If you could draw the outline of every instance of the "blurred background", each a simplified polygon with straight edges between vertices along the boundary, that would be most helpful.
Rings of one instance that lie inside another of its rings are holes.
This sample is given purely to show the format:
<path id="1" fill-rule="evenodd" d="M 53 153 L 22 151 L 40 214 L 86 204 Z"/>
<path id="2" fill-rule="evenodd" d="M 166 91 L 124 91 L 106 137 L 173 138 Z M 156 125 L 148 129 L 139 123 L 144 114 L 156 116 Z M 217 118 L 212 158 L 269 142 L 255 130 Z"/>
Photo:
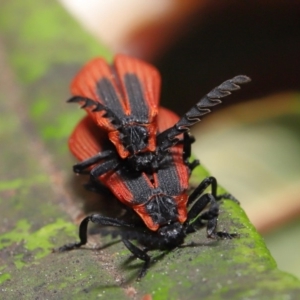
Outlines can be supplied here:
<path id="1" fill-rule="evenodd" d="M 14 97 L 30 99 L 24 104 L 37 127 L 32 129 L 23 119 L 15 121 L 26 125 L 29 132 L 38 131 L 44 139 L 49 150 L 53 151 L 57 165 L 70 166 L 75 160 L 60 161 L 59 151 L 67 151 L 66 140 L 82 112 L 73 113 L 61 99 L 69 97 L 68 84 L 81 65 L 97 54 L 112 59 L 114 53 L 126 53 L 151 62 L 160 70 L 162 77 L 161 103 L 181 115 L 213 88 L 233 76 L 243 74 L 250 76 L 253 80 L 218 107 L 192 130 L 197 140 L 193 149 L 194 154 L 219 182 L 238 199 L 252 222 L 263 236 L 279 268 L 300 277 L 300 214 L 300 2 L 277 0 L 268 1 L 208 0 L 59 0 L 67 15 L 71 15 L 75 23 L 79 24 L 77 34 L 70 35 L 69 26 L 56 6 L 46 1 L 27 0 L 23 2 L 5 1 L 1 7 L 0 27 L 1 31 L 0 56 L 0 66 L 3 92 Z M 17 161 L 20 170 L 24 162 L 21 143 L 23 137 L 21 133 L 11 146 L 15 155 L 10 163 L 13 167 Z M 21 92 L 8 84 L 14 77 L 8 71 L 7 64 L 13 66 L 19 77 L 16 81 L 21 88 L 30 83 L 31 90 L 20 96 Z M 45 156 L 42 162 L 30 161 L 29 166 L 42 165 L 51 171 L 51 165 Z M 40 217 L 40 208 L 30 199 L 27 209 Z M 34 140 L 27 149 L 43 154 L 43 147 Z M 10 167 L 11 173 L 4 172 L 4 179 L 20 177 L 20 171 Z M 8 98 L 4 103 L 14 110 L 22 110 L 22 106 Z M 8 136 L 15 125 L 10 124 L 1 131 L 1 138 Z M 56 176 L 52 181 L 61 183 L 62 177 Z M 53 210 L 52 205 L 45 200 L 48 211 Z M 50 88 L 46 81 L 50 79 L 55 84 Z M 12 209 L 2 209 L 12 215 Z M 71 197 L 62 193 L 64 200 Z M 85 43 L 89 45 L 88 50 L 83 49 Z M 41 195 L 51 197 L 43 190 Z M 4 222 L 0 231 L 6 230 Z M 49 179 L 41 178 L 42 183 Z"/>

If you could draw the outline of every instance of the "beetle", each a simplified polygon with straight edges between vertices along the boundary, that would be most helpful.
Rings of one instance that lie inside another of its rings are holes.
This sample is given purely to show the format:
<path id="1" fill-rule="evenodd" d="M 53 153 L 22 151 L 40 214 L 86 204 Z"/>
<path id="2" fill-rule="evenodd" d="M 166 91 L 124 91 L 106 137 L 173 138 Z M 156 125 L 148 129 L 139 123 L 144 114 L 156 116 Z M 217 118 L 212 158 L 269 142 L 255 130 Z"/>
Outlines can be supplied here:
<path id="1" fill-rule="evenodd" d="M 172 249 L 182 244 L 187 234 L 196 230 L 205 220 L 207 224 L 207 236 L 213 238 L 231 238 L 236 235 L 223 232 L 216 232 L 219 210 L 218 201 L 224 198 L 235 200 L 230 194 L 217 195 L 217 180 L 213 177 L 205 178 L 188 196 L 189 178 L 192 170 L 197 165 L 198 161 L 189 162 L 193 139 L 189 134 L 190 127 L 200 121 L 200 117 L 210 112 L 210 107 L 221 103 L 221 98 L 230 95 L 232 91 L 239 89 L 239 85 L 251 81 L 247 76 L 239 75 L 221 84 L 210 92 L 180 118 L 170 111 L 159 106 L 156 110 L 156 118 L 150 125 L 157 130 L 148 134 L 148 140 L 153 139 L 154 149 L 144 148 L 146 155 L 153 155 L 157 161 L 163 161 L 150 171 L 147 167 L 143 169 L 132 167 L 129 158 L 131 154 L 135 157 L 136 153 L 128 151 L 126 158 L 120 154 L 120 149 L 126 148 L 126 139 L 112 140 L 108 126 L 103 126 L 96 120 L 101 119 L 116 125 L 116 114 L 113 106 L 107 108 L 104 104 L 92 99 L 77 97 L 76 101 L 83 102 L 83 107 L 87 109 L 88 114 L 76 127 L 69 141 L 71 152 L 82 162 L 74 166 L 75 173 L 90 173 L 89 187 L 93 190 L 109 189 L 112 193 L 126 208 L 133 218 L 138 217 L 139 222 L 133 222 L 108 217 L 98 214 L 87 216 L 81 223 L 79 229 L 80 241 L 60 247 L 58 251 L 65 251 L 80 247 L 87 243 L 87 225 L 91 222 L 105 226 L 121 227 L 122 240 L 125 245 L 135 256 L 144 261 L 143 266 L 138 276 L 139 280 L 145 275 L 150 263 L 150 257 L 146 251 L 153 249 Z M 122 137 L 122 127 L 120 122 L 117 127 L 118 135 Z M 130 241 L 137 240 L 145 249 L 139 248 Z M 124 126 L 135 128 L 136 124 L 124 122 Z M 211 193 L 204 192 L 211 185 Z M 140 146 L 134 145 L 129 149 L 136 149 Z M 131 139 L 131 143 L 140 139 Z M 147 84 L 146 77 L 143 84 Z M 122 147 L 117 143 L 122 142 Z M 146 156 L 141 156 L 143 161 Z M 147 165 L 144 161 L 140 164 Z"/>
<path id="2" fill-rule="evenodd" d="M 106 131 L 110 141 L 114 144 L 116 151 L 102 153 L 92 158 L 92 162 L 106 157 L 110 162 L 110 168 L 117 168 L 116 158 L 126 159 L 127 163 L 133 169 L 137 171 L 150 171 L 154 168 L 157 168 L 157 160 L 154 154 L 156 147 L 157 119 L 158 113 L 160 85 L 160 77 L 158 72 L 154 67 L 147 63 L 132 57 L 120 54 L 115 56 L 114 63 L 110 66 L 103 58 L 97 58 L 89 62 L 77 75 L 74 79 L 71 85 L 71 92 L 73 96 L 67 102 L 78 102 L 88 113 L 97 125 L 102 129 Z"/>
<path id="3" fill-rule="evenodd" d="M 86 168 L 105 159 L 105 164 L 98 164 L 97 170 L 92 170 L 92 176 L 96 177 L 108 169 L 117 169 L 120 163 L 124 163 L 134 171 L 142 171 L 150 174 L 168 162 L 167 153 L 172 145 L 179 142 L 178 136 L 184 132 L 188 132 L 190 127 L 199 121 L 200 117 L 210 112 L 210 107 L 221 103 L 218 99 L 225 97 L 232 91 L 239 88 L 234 82 L 228 91 L 225 86 L 220 86 L 209 93 L 205 99 L 186 114 L 184 118 L 173 128 L 168 128 L 158 136 L 158 115 L 160 119 L 169 118 L 170 111 L 158 107 L 159 102 L 160 76 L 157 70 L 152 66 L 140 60 L 120 54 L 115 57 L 113 65 L 109 66 L 103 58 L 97 58 L 91 61 L 77 74 L 71 85 L 71 92 L 73 96 L 67 102 L 78 102 L 84 108 L 100 129 L 106 132 L 109 139 L 115 146 L 115 150 L 108 150 L 96 153 L 84 161 L 74 166 L 74 173 L 83 173 Z M 186 152 L 190 152 L 189 148 L 194 140 L 190 134 L 184 139 Z M 239 76 L 237 83 L 247 80 L 245 76 Z M 197 164 L 197 160 L 190 165 L 192 170 Z M 69 144 L 72 150 L 72 139 Z"/>

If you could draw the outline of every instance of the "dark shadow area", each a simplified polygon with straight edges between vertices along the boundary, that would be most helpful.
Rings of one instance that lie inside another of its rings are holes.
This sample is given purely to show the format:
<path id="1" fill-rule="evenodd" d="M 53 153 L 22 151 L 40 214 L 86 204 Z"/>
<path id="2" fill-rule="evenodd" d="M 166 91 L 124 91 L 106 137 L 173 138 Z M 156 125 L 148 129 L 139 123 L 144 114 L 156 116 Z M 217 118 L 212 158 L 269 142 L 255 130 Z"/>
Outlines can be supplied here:
<path id="1" fill-rule="evenodd" d="M 207 7 L 205 12 L 201 11 L 200 17 L 195 13 L 194 20 L 190 26 L 189 31 L 167 50 L 156 63 L 162 74 L 163 81 L 162 88 L 162 105 L 173 109 L 180 114 L 191 106 L 201 97 L 222 82 L 239 74 L 244 74 L 250 76 L 254 82 L 243 87 L 241 91 L 233 95 L 229 101 L 225 101 L 221 108 L 238 101 L 242 101 L 286 90 L 299 90 L 300 66 L 299 54 L 300 50 L 300 2 L 296 1 L 269 1 L 265 2 L 257 1 L 221 1 L 218 5 L 212 4 Z"/>
<path id="2" fill-rule="evenodd" d="M 89 175 L 82 175 L 78 176 L 74 175 L 70 175 L 70 180 L 68 184 L 69 186 L 69 190 L 77 197 L 73 197 L 78 203 L 78 204 L 82 206 L 82 209 L 85 215 L 88 215 L 95 212 L 100 213 L 106 216 L 115 218 L 124 215 L 126 211 L 121 203 L 112 195 L 106 194 L 102 194 L 86 190 L 84 186 L 89 180 Z"/>

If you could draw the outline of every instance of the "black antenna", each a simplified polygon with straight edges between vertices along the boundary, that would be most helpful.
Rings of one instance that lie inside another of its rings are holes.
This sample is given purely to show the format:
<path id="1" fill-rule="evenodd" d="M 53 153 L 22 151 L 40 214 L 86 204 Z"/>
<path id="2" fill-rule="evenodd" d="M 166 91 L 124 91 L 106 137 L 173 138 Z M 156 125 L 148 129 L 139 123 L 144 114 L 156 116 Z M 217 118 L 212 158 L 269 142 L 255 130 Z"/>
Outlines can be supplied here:
<path id="1" fill-rule="evenodd" d="M 75 96 L 67 100 L 68 103 L 78 103 L 83 102 L 85 103 L 79 107 L 83 109 L 84 109 L 88 107 L 95 106 L 93 109 L 91 109 L 92 112 L 105 111 L 105 114 L 101 117 L 109 118 L 111 123 L 115 125 L 116 125 L 117 129 L 120 125 L 121 127 L 121 123 L 119 119 L 115 114 L 114 112 L 104 105 L 97 101 L 84 97 L 79 96 Z"/>
<path id="2" fill-rule="evenodd" d="M 165 151 L 179 142 L 179 140 L 176 136 L 189 131 L 192 126 L 201 121 L 200 117 L 211 112 L 210 107 L 220 104 L 222 102 L 220 99 L 229 95 L 233 92 L 240 89 L 239 85 L 250 82 L 251 80 L 250 78 L 244 75 L 240 75 L 224 82 L 220 85 L 212 90 L 205 96 L 184 115 L 174 126 L 160 133 L 157 137 L 157 145 L 160 151 Z"/>

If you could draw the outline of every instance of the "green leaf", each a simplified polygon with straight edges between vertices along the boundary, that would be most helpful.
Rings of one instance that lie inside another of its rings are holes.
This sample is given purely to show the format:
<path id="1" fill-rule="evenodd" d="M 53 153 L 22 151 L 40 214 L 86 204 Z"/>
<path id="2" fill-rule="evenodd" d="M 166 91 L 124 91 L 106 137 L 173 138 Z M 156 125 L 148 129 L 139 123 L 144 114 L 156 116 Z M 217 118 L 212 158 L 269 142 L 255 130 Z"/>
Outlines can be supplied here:
<path id="1" fill-rule="evenodd" d="M 102 297 L 114 299 L 132 298 L 141 299 L 143 295 L 150 294 L 153 299 L 295 299 L 300 291 L 299 280 L 278 270 L 262 239 L 248 220 L 241 207 L 230 201 L 223 201 L 218 228 L 239 233 L 239 239 L 216 241 L 207 239 L 204 229 L 187 237 L 186 244 L 168 253 L 158 251 L 152 252 L 153 263 L 146 277 L 139 284 L 134 280 L 142 264 L 139 260 L 129 260 L 130 253 L 118 239 L 113 240 L 108 236 L 91 236 L 89 244 L 81 249 L 62 254 L 52 253 L 52 248 L 77 240 L 77 227 L 74 223 L 81 214 L 80 205 L 88 212 L 95 203 L 104 207 L 107 203 L 81 191 L 71 172 L 73 161 L 67 150 L 67 139 L 72 129 L 83 113 L 63 101 L 68 98 L 68 86 L 78 67 L 95 55 L 110 56 L 108 51 L 86 34 L 56 2 L 27 0 L 20 2 L 3 0 L 0 13 L 0 28 L 2 35 L 0 42 L 0 63 L 1 67 L 0 86 L 0 98 L 1 115 L 0 119 L 1 155 L 0 186 L 0 264 L 1 299 L 81 299 L 85 298 L 94 299 Z M 202 167 L 195 171 L 194 183 L 198 182 L 208 174 Z M 108 202 L 108 209 L 113 206 Z"/>

